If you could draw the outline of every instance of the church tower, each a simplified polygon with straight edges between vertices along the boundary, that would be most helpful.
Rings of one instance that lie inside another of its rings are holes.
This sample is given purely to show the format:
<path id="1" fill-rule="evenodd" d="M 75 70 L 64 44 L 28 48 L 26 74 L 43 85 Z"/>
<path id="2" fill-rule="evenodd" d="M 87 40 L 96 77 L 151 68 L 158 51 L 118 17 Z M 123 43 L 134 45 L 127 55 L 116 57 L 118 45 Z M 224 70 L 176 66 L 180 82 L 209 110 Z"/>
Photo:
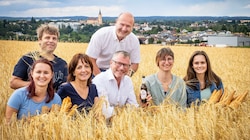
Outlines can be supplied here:
<path id="1" fill-rule="evenodd" d="M 101 10 L 99 10 L 98 19 L 98 24 L 101 25 L 102 23 L 102 17 Z"/>

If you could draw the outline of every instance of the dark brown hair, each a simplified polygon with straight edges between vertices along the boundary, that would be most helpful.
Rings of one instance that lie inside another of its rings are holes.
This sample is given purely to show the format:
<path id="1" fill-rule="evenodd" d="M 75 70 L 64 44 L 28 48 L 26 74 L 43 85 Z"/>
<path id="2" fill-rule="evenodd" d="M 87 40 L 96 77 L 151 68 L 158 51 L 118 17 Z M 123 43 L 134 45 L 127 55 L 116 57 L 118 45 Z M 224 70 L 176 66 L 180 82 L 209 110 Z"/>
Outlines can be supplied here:
<path id="1" fill-rule="evenodd" d="M 187 85 L 192 87 L 192 86 L 194 82 L 198 82 L 198 80 L 196 76 L 196 73 L 193 68 L 193 61 L 195 56 L 199 55 L 203 55 L 205 57 L 207 65 L 207 71 L 205 73 L 205 80 L 207 84 L 206 87 L 212 84 L 213 81 L 218 87 L 221 81 L 220 77 L 217 76 L 213 71 L 211 67 L 210 61 L 208 56 L 205 51 L 195 51 L 191 56 L 189 60 L 186 76 L 184 78 L 184 82 L 185 80 Z"/>
<path id="2" fill-rule="evenodd" d="M 92 82 L 91 80 L 92 80 L 93 69 L 93 65 L 89 58 L 86 54 L 78 53 L 74 55 L 69 64 L 68 71 L 68 76 L 67 80 L 68 82 L 72 81 L 76 81 L 75 80 L 74 72 L 77 66 L 79 60 L 83 61 L 82 62 L 82 63 L 84 62 L 90 65 L 91 69 L 91 75 L 87 82 L 88 87 Z"/>
<path id="3" fill-rule="evenodd" d="M 38 63 L 43 63 L 49 65 L 50 68 L 53 74 L 54 70 L 53 72 L 53 67 L 50 61 L 46 59 L 42 58 L 43 59 L 40 59 L 34 62 L 29 73 L 29 77 L 30 81 L 31 82 L 27 88 L 28 92 L 29 92 L 27 96 L 29 97 L 27 98 L 31 98 L 37 95 L 35 93 L 35 87 L 36 89 L 35 84 L 33 78 L 31 75 L 35 67 Z M 49 103 L 52 99 L 53 101 L 54 95 L 53 80 L 53 78 L 52 78 L 49 83 L 47 88 L 48 96 L 46 99 L 46 103 Z"/>

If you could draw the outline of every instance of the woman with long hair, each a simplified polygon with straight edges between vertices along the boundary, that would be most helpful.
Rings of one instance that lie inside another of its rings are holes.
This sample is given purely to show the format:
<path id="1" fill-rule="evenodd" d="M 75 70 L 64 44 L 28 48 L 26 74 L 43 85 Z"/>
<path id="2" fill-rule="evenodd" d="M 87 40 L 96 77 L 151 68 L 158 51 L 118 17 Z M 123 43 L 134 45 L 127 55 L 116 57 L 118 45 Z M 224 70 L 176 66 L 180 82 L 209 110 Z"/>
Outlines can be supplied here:
<path id="1" fill-rule="evenodd" d="M 82 111 L 84 108 L 87 113 L 91 107 L 97 102 L 98 98 L 97 90 L 95 85 L 92 82 L 93 66 L 89 58 L 86 54 L 78 53 L 74 55 L 69 64 L 68 71 L 68 80 L 67 78 L 68 83 L 64 84 L 59 87 L 58 93 L 62 100 L 66 97 L 69 96 L 73 105 L 78 105 L 78 111 Z"/>
<path id="2" fill-rule="evenodd" d="M 189 107 L 191 103 L 192 103 L 198 100 L 198 101 L 207 100 L 209 99 L 213 91 L 216 90 L 223 89 L 223 84 L 221 78 L 214 73 L 211 67 L 211 64 L 208 56 L 206 52 L 204 51 L 195 51 L 191 56 L 189 60 L 186 76 L 184 78 L 185 83 L 186 81 L 187 88 L 186 86 L 187 96 L 187 103 Z"/>
<path id="3" fill-rule="evenodd" d="M 17 118 L 20 119 L 24 117 L 27 117 L 35 115 L 40 114 L 43 106 L 47 106 L 47 107 L 51 108 L 52 104 L 56 104 L 61 105 L 61 101 L 60 97 L 56 94 L 54 93 L 53 84 L 53 67 L 51 63 L 51 62 L 46 59 L 40 59 L 36 61 L 35 61 L 32 66 L 29 75 L 30 83 L 27 87 L 23 87 L 16 90 L 14 92 L 10 97 L 7 104 L 6 111 L 6 121 L 9 122 L 13 114 L 13 113 L 17 113 Z"/>

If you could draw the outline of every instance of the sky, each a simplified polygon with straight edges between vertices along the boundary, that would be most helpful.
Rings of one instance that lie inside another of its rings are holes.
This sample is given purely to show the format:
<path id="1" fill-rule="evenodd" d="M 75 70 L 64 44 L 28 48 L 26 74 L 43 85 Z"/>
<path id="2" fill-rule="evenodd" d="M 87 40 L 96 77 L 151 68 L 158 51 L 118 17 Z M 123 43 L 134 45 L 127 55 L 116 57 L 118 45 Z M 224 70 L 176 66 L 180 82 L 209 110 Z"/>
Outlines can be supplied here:
<path id="1" fill-rule="evenodd" d="M 250 17 L 250 0 L 0 0 L 0 16 L 19 17 L 52 17 L 75 16 L 81 16 L 96 17 L 101 9 L 102 16 L 113 17 L 117 17 L 120 13 L 125 11 L 130 12 L 135 16 L 246 16 Z"/>

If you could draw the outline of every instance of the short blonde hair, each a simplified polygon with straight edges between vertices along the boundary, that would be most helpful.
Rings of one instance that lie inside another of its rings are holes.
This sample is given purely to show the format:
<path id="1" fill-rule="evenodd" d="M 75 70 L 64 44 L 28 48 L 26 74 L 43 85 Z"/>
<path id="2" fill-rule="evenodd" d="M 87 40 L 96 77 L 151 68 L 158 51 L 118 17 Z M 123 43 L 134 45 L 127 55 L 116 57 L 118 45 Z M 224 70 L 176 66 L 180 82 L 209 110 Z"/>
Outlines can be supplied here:
<path id="1" fill-rule="evenodd" d="M 42 38 L 43 34 L 43 33 L 47 33 L 52 35 L 56 35 L 59 39 L 60 35 L 59 30 L 56 26 L 49 24 L 42 24 L 37 28 L 36 32 L 37 30 L 37 38 L 40 39 Z"/>

